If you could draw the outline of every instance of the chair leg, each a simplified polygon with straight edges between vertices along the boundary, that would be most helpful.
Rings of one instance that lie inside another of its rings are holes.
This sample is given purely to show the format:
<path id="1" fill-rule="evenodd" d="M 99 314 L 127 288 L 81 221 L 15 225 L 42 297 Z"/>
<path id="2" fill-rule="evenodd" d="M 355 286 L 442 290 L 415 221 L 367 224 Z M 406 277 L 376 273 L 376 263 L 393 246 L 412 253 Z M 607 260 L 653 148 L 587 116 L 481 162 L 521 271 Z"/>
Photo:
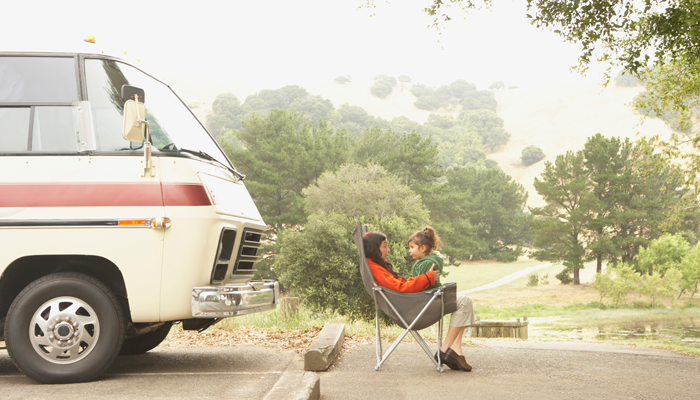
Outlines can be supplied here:
<path id="1" fill-rule="evenodd" d="M 385 362 L 395 349 L 409 332 L 408 328 L 407 330 L 406 328 L 399 336 L 390 347 L 387 352 L 383 356 L 376 367 L 375 366 L 375 371 L 378 371 L 382 364 Z"/>
<path id="2" fill-rule="evenodd" d="M 378 308 L 375 302 L 375 310 L 376 332 L 376 353 L 378 365 L 381 362 L 382 358 L 382 343 L 379 318 L 378 313 Z"/>

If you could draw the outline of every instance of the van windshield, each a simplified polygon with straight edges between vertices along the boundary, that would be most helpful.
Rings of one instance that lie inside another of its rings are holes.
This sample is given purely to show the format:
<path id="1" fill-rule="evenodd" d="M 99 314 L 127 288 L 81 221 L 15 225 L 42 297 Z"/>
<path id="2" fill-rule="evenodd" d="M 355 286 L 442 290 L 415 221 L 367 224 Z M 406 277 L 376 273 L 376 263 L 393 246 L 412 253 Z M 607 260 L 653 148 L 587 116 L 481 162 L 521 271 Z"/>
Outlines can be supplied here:
<path id="1" fill-rule="evenodd" d="M 133 67 L 113 60 L 85 59 L 85 71 L 88 100 L 90 102 L 94 120 L 97 151 L 133 151 L 142 149 L 142 144 L 130 142 L 122 138 L 123 110 L 124 103 L 121 99 L 121 85 L 130 85 L 142 88 L 145 92 L 145 104 L 147 108 L 147 119 L 154 149 L 163 152 L 175 152 L 182 148 L 204 152 L 227 166 L 231 165 L 225 155 L 183 102 L 164 84 Z"/>

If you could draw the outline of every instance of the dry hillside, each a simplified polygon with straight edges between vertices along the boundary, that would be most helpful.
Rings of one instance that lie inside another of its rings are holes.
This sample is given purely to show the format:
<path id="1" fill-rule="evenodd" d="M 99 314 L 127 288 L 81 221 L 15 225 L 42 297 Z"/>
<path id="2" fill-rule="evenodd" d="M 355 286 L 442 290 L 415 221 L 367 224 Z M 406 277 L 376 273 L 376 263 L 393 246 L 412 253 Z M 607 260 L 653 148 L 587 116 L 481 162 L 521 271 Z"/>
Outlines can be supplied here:
<path id="1" fill-rule="evenodd" d="M 516 181 L 524 185 L 529 193 L 528 206 L 539 206 L 543 204 L 533 187 L 533 180 L 543 172 L 545 161 L 553 161 L 558 154 L 581 149 L 589 136 L 599 132 L 606 136 L 630 137 L 633 141 L 638 134 L 647 136 L 658 133 L 669 133 L 667 126 L 659 119 L 648 119 L 640 126 L 640 117 L 627 105 L 643 87 L 617 87 L 612 84 L 606 89 L 594 81 L 581 81 L 573 83 L 529 89 L 504 90 L 496 93 L 498 115 L 504 120 L 506 130 L 511 133 L 511 139 L 507 145 L 488 155 L 499 163 L 500 167 Z M 419 123 L 425 122 L 431 112 L 417 109 L 413 105 L 415 98 L 406 86 L 398 85 L 386 99 L 379 99 L 369 93 L 370 82 L 355 82 L 343 85 L 331 82 L 320 84 L 299 84 L 309 92 L 331 100 L 336 108 L 345 103 L 362 107 L 370 114 L 389 120 L 403 115 Z M 258 89 L 251 83 L 201 81 L 196 83 L 180 80 L 171 80 L 171 85 L 189 104 L 196 103 L 195 113 L 201 120 L 211 109 L 211 103 L 218 94 L 231 91 L 242 101 L 249 95 L 265 87 Z M 535 145 L 543 149 L 547 156 L 544 160 L 527 167 L 520 165 L 521 150 L 528 145 Z M 449 113 L 456 115 L 458 110 Z"/>

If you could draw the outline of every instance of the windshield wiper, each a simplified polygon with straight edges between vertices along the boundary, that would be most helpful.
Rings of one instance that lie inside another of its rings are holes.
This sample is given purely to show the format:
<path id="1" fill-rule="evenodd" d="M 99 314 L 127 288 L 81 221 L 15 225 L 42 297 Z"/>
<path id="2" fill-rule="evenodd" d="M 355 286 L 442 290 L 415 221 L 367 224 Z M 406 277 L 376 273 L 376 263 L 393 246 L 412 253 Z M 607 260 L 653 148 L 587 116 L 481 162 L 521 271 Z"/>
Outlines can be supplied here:
<path id="1" fill-rule="evenodd" d="M 229 171 L 236 177 L 242 181 L 247 177 L 234 169 L 236 168 L 232 168 L 217 159 L 205 152 L 200 150 L 195 151 L 190 149 L 182 148 L 177 148 L 177 151 L 186 153 L 191 154 L 203 159 L 215 162 Z"/>

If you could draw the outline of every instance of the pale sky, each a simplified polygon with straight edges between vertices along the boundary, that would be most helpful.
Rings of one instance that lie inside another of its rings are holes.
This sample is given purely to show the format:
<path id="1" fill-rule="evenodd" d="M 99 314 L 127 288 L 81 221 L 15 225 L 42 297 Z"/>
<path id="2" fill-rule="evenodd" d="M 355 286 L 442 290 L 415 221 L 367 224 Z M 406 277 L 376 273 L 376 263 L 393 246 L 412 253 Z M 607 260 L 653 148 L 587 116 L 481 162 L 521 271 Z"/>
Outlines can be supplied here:
<path id="1" fill-rule="evenodd" d="M 196 77 L 208 76 L 253 83 L 260 87 L 273 89 L 284 85 L 331 81 L 339 75 L 352 75 L 354 81 L 369 81 L 377 74 L 408 75 L 416 82 L 437 86 L 461 79 L 476 83 L 481 90 L 496 80 L 525 88 L 582 79 L 568 69 L 577 62 L 578 50 L 576 45 L 564 43 L 558 35 L 532 27 L 525 16 L 525 0 L 496 0 L 492 10 L 473 11 L 467 14 L 455 9 L 452 21 L 445 24 L 441 35 L 427 26 L 433 20 L 421 11 L 431 0 L 377 1 L 375 10 L 359 9 L 364 0 L 266 0 L 244 1 L 231 0 L 171 1 L 46 1 L 6 2 L 0 18 L 0 51 L 19 50 L 37 50 L 103 52 L 120 55 L 127 59 L 139 58 L 141 67 L 157 76 Z M 588 77 L 600 81 L 601 66 L 595 66 Z M 96 36 L 97 44 L 82 43 L 85 36 Z"/>

